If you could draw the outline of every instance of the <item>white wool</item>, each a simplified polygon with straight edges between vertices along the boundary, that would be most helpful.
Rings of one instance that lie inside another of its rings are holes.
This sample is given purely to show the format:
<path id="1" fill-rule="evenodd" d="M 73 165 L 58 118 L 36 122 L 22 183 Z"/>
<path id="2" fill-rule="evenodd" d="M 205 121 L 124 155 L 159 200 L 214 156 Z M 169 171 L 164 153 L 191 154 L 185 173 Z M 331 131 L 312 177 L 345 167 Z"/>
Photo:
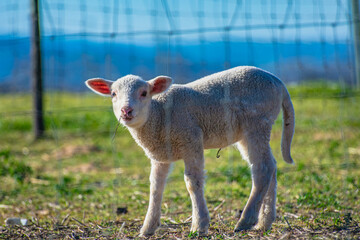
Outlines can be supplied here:
<path id="1" fill-rule="evenodd" d="M 191 231 L 196 231 L 203 235 L 207 232 L 210 219 L 204 196 L 204 158 L 203 149 L 216 148 L 223 148 L 229 145 L 236 144 L 244 159 L 249 162 L 252 171 L 253 187 L 247 204 L 235 228 L 236 231 L 254 228 L 259 229 L 269 229 L 276 216 L 275 204 L 276 200 L 276 162 L 271 152 L 269 144 L 272 126 L 282 108 L 283 112 L 283 131 L 281 147 L 284 160 L 289 163 L 293 163 L 290 153 L 290 148 L 295 126 L 294 109 L 288 91 L 282 82 L 272 74 L 255 67 L 243 66 L 216 73 L 185 85 L 171 84 L 171 78 L 162 76 L 146 82 L 139 77 L 132 75 L 125 76 L 110 84 L 112 89 L 117 95 L 113 99 L 114 113 L 118 119 L 123 119 L 121 108 L 131 107 L 131 121 L 120 120 L 129 130 L 134 139 L 144 150 L 147 156 L 151 159 L 152 167 L 150 178 L 151 183 L 149 208 L 141 231 L 142 235 L 152 235 L 160 224 L 161 206 L 162 195 L 171 162 L 181 159 L 185 161 L 185 172 L 184 177 L 193 205 L 193 211 Z M 144 91 L 148 93 L 147 97 L 142 97 L 138 94 Z"/>

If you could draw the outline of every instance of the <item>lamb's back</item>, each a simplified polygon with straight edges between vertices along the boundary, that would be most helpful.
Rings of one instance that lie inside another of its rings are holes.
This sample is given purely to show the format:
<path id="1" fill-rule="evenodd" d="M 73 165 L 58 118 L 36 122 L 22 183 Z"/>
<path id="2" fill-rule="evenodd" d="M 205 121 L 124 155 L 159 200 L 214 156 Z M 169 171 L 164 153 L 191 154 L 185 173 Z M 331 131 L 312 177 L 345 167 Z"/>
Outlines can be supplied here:
<path id="1" fill-rule="evenodd" d="M 242 133 L 244 128 L 248 127 L 249 123 L 263 121 L 267 124 L 274 121 L 273 117 L 266 117 L 267 113 L 272 116 L 279 111 L 279 102 L 282 98 L 281 81 L 271 74 L 255 67 L 237 67 L 222 72 L 216 73 L 184 85 L 178 85 L 174 84 L 166 93 L 158 95 L 153 99 L 163 108 L 168 108 L 173 130 L 173 138 L 181 139 L 185 138 L 190 138 L 194 131 L 198 128 L 202 131 L 205 148 L 211 148 L 222 147 L 237 141 Z M 163 109 L 157 109 L 164 114 Z M 177 136 L 180 132 L 182 136 Z"/>

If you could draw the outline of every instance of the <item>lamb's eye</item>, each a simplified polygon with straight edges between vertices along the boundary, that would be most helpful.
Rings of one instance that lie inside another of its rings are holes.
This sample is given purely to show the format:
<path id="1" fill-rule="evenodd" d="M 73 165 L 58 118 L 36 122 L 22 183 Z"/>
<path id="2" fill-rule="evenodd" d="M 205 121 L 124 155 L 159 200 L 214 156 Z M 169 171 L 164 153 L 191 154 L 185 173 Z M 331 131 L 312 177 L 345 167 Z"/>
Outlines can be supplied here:
<path id="1" fill-rule="evenodd" d="M 147 96 L 147 92 L 145 91 L 144 90 L 141 94 L 142 97 L 146 97 Z"/>
<path id="2" fill-rule="evenodd" d="M 116 96 L 116 92 L 112 92 L 111 95 L 111 97 L 115 97 Z"/>

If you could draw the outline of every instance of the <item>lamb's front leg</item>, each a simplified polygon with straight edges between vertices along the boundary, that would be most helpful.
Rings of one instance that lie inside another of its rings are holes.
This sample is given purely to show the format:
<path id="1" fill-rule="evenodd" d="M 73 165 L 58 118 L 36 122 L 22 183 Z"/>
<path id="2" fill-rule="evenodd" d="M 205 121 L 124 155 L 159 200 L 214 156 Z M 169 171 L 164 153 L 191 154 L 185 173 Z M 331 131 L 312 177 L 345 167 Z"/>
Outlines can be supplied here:
<path id="1" fill-rule="evenodd" d="M 140 231 L 141 236 L 149 236 L 154 234 L 156 230 L 160 225 L 161 209 L 161 205 L 162 197 L 164 189 L 166 182 L 166 180 L 169 170 L 171 163 L 161 163 L 156 161 L 152 161 L 150 179 L 150 193 L 148 210 L 145 219 L 143 226 Z"/>
<path id="2" fill-rule="evenodd" d="M 204 161 L 203 152 L 197 154 L 197 156 L 193 156 L 186 159 L 184 159 L 185 165 L 185 170 L 184 179 L 189 193 L 192 201 L 192 221 L 191 232 L 197 232 L 201 235 L 207 234 L 210 220 L 209 213 L 206 205 L 206 201 L 204 197 Z"/>

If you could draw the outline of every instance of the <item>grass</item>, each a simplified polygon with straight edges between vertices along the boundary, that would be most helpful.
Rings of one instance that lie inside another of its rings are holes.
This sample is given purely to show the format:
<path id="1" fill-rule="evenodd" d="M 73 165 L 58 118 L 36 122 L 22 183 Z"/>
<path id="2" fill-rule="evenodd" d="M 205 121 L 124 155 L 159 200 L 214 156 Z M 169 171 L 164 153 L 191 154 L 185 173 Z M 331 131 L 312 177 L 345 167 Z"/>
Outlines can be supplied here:
<path id="1" fill-rule="evenodd" d="M 31 98 L 28 94 L 0 95 L 0 194 L 0 239 L 41 239 L 45 238 L 60 239 L 110 239 L 137 238 L 147 207 L 149 187 L 148 179 L 150 164 L 139 147 L 133 141 L 126 129 L 119 127 L 115 139 L 116 120 L 112 112 L 109 99 L 89 94 L 49 93 L 45 98 L 47 136 L 43 139 L 33 142 L 31 128 Z M 217 239 L 242 238 L 337 238 L 358 239 L 360 235 L 360 193 L 360 123 L 359 92 L 341 88 L 335 85 L 315 84 L 290 88 L 296 112 L 296 131 L 292 147 L 292 154 L 296 164 L 292 166 L 285 164 L 280 154 L 281 116 L 276 122 L 273 129 L 271 144 L 274 155 L 278 161 L 278 185 L 277 218 L 271 230 L 266 232 L 246 231 L 236 234 L 232 232 L 237 220 L 235 216 L 244 206 L 251 188 L 251 178 L 249 168 L 234 148 L 230 147 L 222 150 L 216 159 L 217 149 L 205 151 L 207 176 L 205 192 L 212 221 L 208 238 Z M 183 181 L 184 164 L 180 161 L 175 163 L 164 194 L 163 204 L 162 226 L 152 239 L 197 238 L 199 234 L 190 232 L 191 203 Z M 10 217 L 19 217 L 29 219 L 29 226 L 5 226 L 5 219 Z"/>

